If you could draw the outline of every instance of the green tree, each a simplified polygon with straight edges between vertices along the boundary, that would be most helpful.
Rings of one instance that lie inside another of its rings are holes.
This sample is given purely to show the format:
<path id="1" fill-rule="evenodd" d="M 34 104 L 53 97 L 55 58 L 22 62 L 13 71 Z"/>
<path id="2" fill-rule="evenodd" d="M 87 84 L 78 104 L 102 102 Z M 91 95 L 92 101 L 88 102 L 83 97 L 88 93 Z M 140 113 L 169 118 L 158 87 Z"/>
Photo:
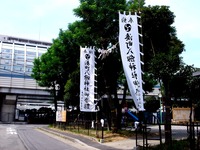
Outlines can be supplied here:
<path id="1" fill-rule="evenodd" d="M 41 86 L 49 88 L 51 92 L 55 98 L 54 99 L 55 108 L 57 111 L 57 100 L 63 100 L 64 90 L 65 85 L 67 81 L 70 77 L 72 72 L 74 72 L 77 68 L 78 67 L 79 53 L 77 50 L 79 49 L 79 44 L 78 46 L 74 40 L 73 35 L 69 30 L 65 31 L 61 30 L 60 31 L 58 38 L 54 40 L 52 45 L 45 54 L 44 54 L 40 57 L 35 59 L 34 62 L 33 72 L 32 76 L 39 84 Z M 57 84 L 59 86 L 59 90 L 57 92 L 56 89 Z"/>
<path id="2" fill-rule="evenodd" d="M 193 84 L 193 83 L 196 78 L 194 77 L 193 76 L 193 71 L 194 73 L 196 69 L 192 66 L 186 65 L 182 64 L 184 65 L 181 65 L 179 71 L 176 72 L 178 73 L 175 73 L 170 83 L 171 91 L 171 96 L 173 97 L 174 101 L 174 103 L 178 105 L 178 101 L 181 101 L 181 99 L 187 99 L 191 97 L 190 94 L 195 92 L 191 92 L 191 91 Z"/>
<path id="3" fill-rule="evenodd" d="M 65 97 L 68 102 L 74 97 L 72 96 L 79 92 L 71 92 L 78 88 L 77 79 L 78 72 L 77 70 L 79 57 L 79 46 L 94 46 L 99 49 L 106 50 L 114 45 L 118 42 L 118 32 L 119 28 L 118 21 L 118 11 L 122 11 L 135 9 L 131 11 L 141 11 L 143 28 L 144 58 L 145 63 L 144 68 L 146 79 L 151 81 L 147 89 L 151 91 L 151 87 L 154 83 L 154 79 L 162 81 L 165 89 L 165 105 L 169 106 L 169 82 L 172 76 L 176 73 L 180 66 L 181 60 L 179 55 L 183 50 L 184 45 L 182 43 L 176 36 L 175 28 L 171 26 L 174 21 L 174 16 L 168 7 L 161 7 L 157 6 L 153 7 L 142 7 L 145 1 L 135 1 L 131 3 L 131 1 L 127 4 L 125 0 L 80 0 L 80 6 L 74 10 L 75 15 L 81 18 L 80 20 L 73 23 L 68 26 L 68 30 L 64 31 L 61 30 L 58 38 L 53 41 L 53 45 L 48 52 L 57 60 L 51 64 L 52 60 L 46 59 L 50 62 L 49 66 L 56 64 L 57 68 L 51 67 L 53 76 L 55 78 L 51 78 L 50 72 L 44 71 L 40 66 L 48 63 L 41 59 L 35 60 L 35 69 L 34 73 L 37 81 L 49 85 L 49 83 L 56 83 L 54 81 L 60 85 L 62 93 L 64 89 L 65 84 Z M 120 118 L 116 116 L 121 112 L 117 96 L 117 89 L 119 78 L 122 74 L 122 70 L 119 53 L 111 53 L 106 57 L 97 60 L 98 68 L 98 93 L 100 96 L 106 93 L 107 97 L 107 104 L 106 115 L 109 122 L 109 126 L 111 129 L 111 117 L 115 127 L 117 128 L 120 123 Z M 48 74 L 47 78 L 42 78 L 44 72 Z M 119 67 L 112 67 L 114 66 L 121 66 Z M 167 106 L 167 112 L 169 110 Z M 114 112 L 110 118 L 112 112 Z"/>
<path id="4" fill-rule="evenodd" d="M 144 46 L 144 71 L 154 76 L 154 78 L 161 82 L 161 80 L 164 88 L 163 98 L 164 100 L 163 102 L 165 106 L 166 110 L 166 117 L 165 119 L 166 123 L 165 128 L 166 132 L 165 137 L 166 143 L 171 143 L 171 116 L 170 112 L 171 112 L 170 108 L 171 104 L 170 105 L 171 99 L 171 90 L 170 83 L 175 73 L 179 70 L 182 59 L 179 55 L 183 52 L 184 48 L 183 44 L 176 36 L 176 30 L 172 25 L 174 21 L 174 15 L 169 9 L 169 7 L 165 6 L 155 6 L 151 7 L 145 7 L 142 11 L 143 36 Z"/>
<path id="5" fill-rule="evenodd" d="M 75 15 L 81 18 L 78 28 L 76 29 L 76 33 L 86 36 L 87 41 L 80 40 L 83 43 L 79 43 L 83 46 L 85 45 L 88 46 L 94 46 L 100 49 L 105 50 L 114 45 L 118 42 L 118 11 L 124 11 L 126 7 L 126 0 L 100 0 L 102 1 L 94 0 L 80 0 L 80 5 L 78 8 L 74 9 Z M 118 105 L 119 104 L 117 96 L 117 80 L 120 71 L 120 67 L 112 67 L 115 66 L 122 66 L 119 63 L 119 58 L 120 58 L 118 53 L 113 53 L 101 60 L 97 60 L 98 68 L 98 91 L 99 95 L 106 93 L 107 97 L 107 102 L 108 106 L 104 105 L 105 107 L 107 106 L 107 111 L 105 115 L 109 123 L 109 127 L 111 130 L 111 120 L 112 118 L 115 127 L 120 124 L 119 119 L 116 117 Z M 115 110 L 111 117 L 109 117 L 112 110 Z M 114 95 L 114 98 L 111 96 Z"/>
<path id="6" fill-rule="evenodd" d="M 200 120 L 200 110 L 199 112 L 200 106 L 200 77 L 199 75 L 196 75 L 192 76 L 192 78 L 189 78 L 192 80 L 189 80 L 188 85 L 189 85 L 188 87 L 189 97 L 188 95 L 191 104 L 190 106 L 195 108 L 195 118 L 196 120 Z M 195 72 L 199 72 L 197 68 L 197 71 L 195 68 Z"/>
<path id="7" fill-rule="evenodd" d="M 31 76 L 36 80 L 39 85 L 43 87 L 46 87 L 51 90 L 49 91 L 53 94 L 54 98 L 55 109 L 57 110 L 56 90 L 56 84 L 57 84 L 56 80 L 58 79 L 58 75 L 59 69 L 57 66 L 59 66 L 59 59 L 53 55 L 52 50 L 51 48 L 50 48 L 47 53 L 44 54 L 40 57 L 35 59 L 33 63 L 34 65 L 32 72 L 33 72 Z"/>
<path id="8" fill-rule="evenodd" d="M 79 104 L 80 98 L 79 100 L 80 86 L 80 70 L 78 67 L 77 70 L 73 71 L 75 72 L 70 73 L 69 79 L 67 81 L 65 85 L 65 92 L 64 97 L 65 103 L 67 107 L 70 106 L 78 106 Z"/>
<path id="9" fill-rule="evenodd" d="M 138 12 L 142 10 L 145 4 L 145 0 L 129 0 L 127 3 L 128 10 L 135 12 Z"/>
<path id="10" fill-rule="evenodd" d="M 160 107 L 160 103 L 158 99 L 154 96 L 148 96 L 145 98 L 145 102 L 144 107 L 147 112 L 156 112 Z"/>

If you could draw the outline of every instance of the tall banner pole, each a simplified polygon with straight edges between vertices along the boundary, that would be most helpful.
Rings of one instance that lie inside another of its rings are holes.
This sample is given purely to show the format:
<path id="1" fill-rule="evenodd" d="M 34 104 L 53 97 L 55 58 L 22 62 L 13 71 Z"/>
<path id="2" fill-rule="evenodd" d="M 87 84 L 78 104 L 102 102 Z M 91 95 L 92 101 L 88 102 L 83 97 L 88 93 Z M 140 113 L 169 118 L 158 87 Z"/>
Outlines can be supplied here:
<path id="1" fill-rule="evenodd" d="M 144 111 L 144 103 L 143 96 L 144 92 L 142 86 L 143 82 L 142 80 L 142 76 L 141 63 L 143 63 L 140 58 L 141 54 L 140 49 L 139 35 L 138 28 L 138 18 L 137 14 L 133 15 L 130 12 L 128 15 L 124 12 L 122 15 L 119 11 L 119 40 L 120 50 L 122 61 L 123 66 L 129 89 L 130 92 L 136 107 L 139 111 Z"/>
<path id="2" fill-rule="evenodd" d="M 95 50 L 94 47 L 88 47 L 82 48 L 81 46 L 80 51 L 80 111 L 87 112 L 96 112 L 97 110 L 97 100 L 95 97 L 96 93 L 95 92 L 96 85 L 95 84 L 95 53 L 94 55 Z"/>

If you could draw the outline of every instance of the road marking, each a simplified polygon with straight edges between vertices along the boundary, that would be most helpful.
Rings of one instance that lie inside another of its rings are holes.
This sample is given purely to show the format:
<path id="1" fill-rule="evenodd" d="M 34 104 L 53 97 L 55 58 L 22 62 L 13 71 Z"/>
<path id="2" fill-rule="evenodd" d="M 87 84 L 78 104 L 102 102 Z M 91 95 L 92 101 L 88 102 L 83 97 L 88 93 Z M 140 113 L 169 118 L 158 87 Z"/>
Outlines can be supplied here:
<path id="1" fill-rule="evenodd" d="M 13 128 L 10 127 L 6 129 L 8 135 L 9 134 L 17 134 L 16 130 Z"/>

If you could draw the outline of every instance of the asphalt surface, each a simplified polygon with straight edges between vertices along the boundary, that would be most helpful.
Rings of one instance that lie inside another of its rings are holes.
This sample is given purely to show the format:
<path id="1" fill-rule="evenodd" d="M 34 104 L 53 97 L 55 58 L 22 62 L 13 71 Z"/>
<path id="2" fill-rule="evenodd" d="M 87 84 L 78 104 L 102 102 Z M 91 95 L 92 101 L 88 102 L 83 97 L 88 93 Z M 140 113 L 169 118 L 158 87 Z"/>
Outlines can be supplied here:
<path id="1" fill-rule="evenodd" d="M 51 129 L 46 125 L 24 125 L 28 127 L 23 127 L 23 125 L 22 125 L 18 127 L 15 123 L 13 125 L 9 125 L 8 126 L 3 128 L 7 128 L 7 131 L 0 127 L 0 131 L 5 134 L 6 138 L 0 135 L 0 138 L 4 140 L 5 141 L 1 141 L 0 145 L 0 149 L 7 150 L 9 144 L 14 145 L 18 145 L 21 147 L 16 147 L 11 150 L 22 150 L 27 148 L 23 147 L 23 143 L 27 143 L 30 145 L 34 140 L 38 140 L 40 138 L 34 139 L 29 139 L 40 136 L 38 137 L 43 137 L 42 133 L 38 133 L 35 137 L 36 132 L 32 131 L 32 128 L 41 132 L 43 132 L 43 134 L 48 134 L 49 137 L 53 137 L 54 138 L 53 143 L 52 141 L 53 146 L 51 146 L 52 150 L 54 145 L 56 146 L 56 144 L 53 144 L 55 139 L 55 141 L 59 140 L 61 142 L 65 143 L 70 146 L 75 147 L 74 149 L 93 150 L 132 150 L 136 149 L 136 140 L 133 138 L 129 138 L 118 141 L 110 142 L 100 142 L 95 138 L 78 134 L 77 134 L 70 132 L 64 132 L 60 130 Z M 185 137 L 186 137 L 187 133 L 185 133 L 182 131 L 185 131 L 185 127 L 177 127 L 175 126 L 173 130 L 173 137 L 174 135 L 178 137 L 178 139 Z M 148 142 L 150 142 L 150 145 L 159 144 L 159 140 L 152 140 Z M 152 133 L 153 132 L 157 132 L 158 128 L 153 126 L 151 128 Z M 139 145 L 143 145 L 143 140 L 141 139 L 137 141 Z M 43 139 L 49 139 L 45 136 L 45 137 L 38 141 L 43 141 Z M 18 139 L 14 141 L 17 142 L 15 143 L 9 143 L 15 139 Z M 3 132 L 7 132 L 11 134 L 8 134 Z M 26 139 L 23 142 L 22 139 Z M 183 134 L 179 134 L 182 132 L 184 133 Z M 40 149 L 36 148 L 34 148 L 38 150 Z M 30 128 L 30 132 L 29 130 L 28 128 Z M 18 132 L 18 134 L 16 133 L 14 132 Z M 21 141 L 20 139 L 19 137 L 21 137 Z M 164 140 L 161 141 L 164 142 Z M 163 131 L 163 126 L 162 129 Z M 16 129 L 15 126 L 16 125 Z"/>
<path id="2" fill-rule="evenodd" d="M 118 141 L 101 143 L 94 138 L 71 133 L 72 132 L 63 132 L 58 130 L 54 130 L 50 128 L 46 127 L 42 127 L 44 128 L 40 128 L 40 129 L 55 135 L 60 136 L 71 141 L 81 143 L 94 148 L 101 150 L 133 150 L 137 149 L 136 146 L 136 140 L 132 138 L 128 138 L 123 140 Z M 186 139 L 188 135 L 186 126 L 172 126 L 172 138 L 175 139 L 179 140 L 180 139 Z M 148 144 L 152 145 L 156 145 L 160 143 L 160 140 L 149 137 Z M 151 129 L 151 133 L 157 133 L 158 131 L 158 126 L 154 125 L 156 126 L 150 126 Z M 139 139 L 137 144 L 139 145 L 143 145 L 144 144 L 142 139 Z M 161 127 L 162 132 L 164 132 L 164 126 Z M 162 136 L 162 141 L 164 144 L 164 136 Z"/>
<path id="3" fill-rule="evenodd" d="M 47 125 L 25 124 L 22 125 L 18 124 L 0 124 L 0 150 L 95 150 L 95 148 L 90 147 L 85 144 L 80 144 L 76 142 L 71 142 L 71 141 L 52 134 L 48 134 L 48 132 L 44 132 L 38 129 L 40 128 L 47 127 Z"/>
<path id="4" fill-rule="evenodd" d="M 10 127 L 10 125 L 3 126 L 2 127 L 0 123 L 0 150 L 27 150 L 24 144 L 19 137 L 17 133 L 16 129 Z"/>
<path id="5" fill-rule="evenodd" d="M 94 138 L 80 135 L 71 133 L 69 132 L 63 132 L 58 130 L 54 130 L 50 128 L 46 127 L 43 127 L 39 129 L 46 132 L 47 132 L 56 136 L 59 136 L 63 138 L 71 141 L 75 143 L 84 144 L 90 147 L 92 147 L 99 150 L 133 150 L 135 146 L 135 139 L 127 139 L 119 141 L 111 142 L 101 143 L 95 139 Z"/>

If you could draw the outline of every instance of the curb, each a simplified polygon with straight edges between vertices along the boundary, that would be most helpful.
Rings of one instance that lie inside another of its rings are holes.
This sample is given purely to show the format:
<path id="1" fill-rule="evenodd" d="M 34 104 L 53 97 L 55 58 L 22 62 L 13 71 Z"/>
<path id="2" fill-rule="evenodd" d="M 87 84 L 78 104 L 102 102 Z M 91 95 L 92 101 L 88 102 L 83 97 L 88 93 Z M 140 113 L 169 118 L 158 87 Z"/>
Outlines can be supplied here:
<path id="1" fill-rule="evenodd" d="M 78 139 L 73 138 L 69 136 L 59 133 L 55 131 L 50 130 L 43 128 L 39 127 L 41 128 L 38 128 L 38 129 L 49 133 L 63 138 L 69 140 L 73 142 L 76 142 L 82 145 L 94 148 L 96 147 L 93 147 L 83 142 Z M 96 140 L 92 138 L 92 140 L 98 141 Z"/>

